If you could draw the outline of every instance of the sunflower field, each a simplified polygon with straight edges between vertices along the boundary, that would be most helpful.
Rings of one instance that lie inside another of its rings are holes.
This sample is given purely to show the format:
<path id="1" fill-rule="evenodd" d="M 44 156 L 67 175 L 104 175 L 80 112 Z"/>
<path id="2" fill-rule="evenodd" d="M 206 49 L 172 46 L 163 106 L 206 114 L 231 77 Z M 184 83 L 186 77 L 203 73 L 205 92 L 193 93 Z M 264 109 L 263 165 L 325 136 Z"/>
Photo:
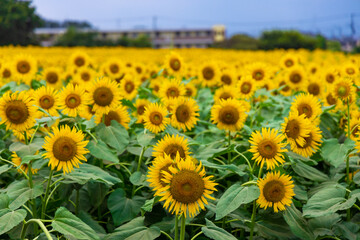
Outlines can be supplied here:
<path id="1" fill-rule="evenodd" d="M 211 239 L 220 240 L 243 239 L 360 239 L 360 130 L 359 90 L 360 82 L 360 56 L 320 50 L 239 51 L 204 49 L 161 50 L 122 48 L 74 48 L 4 47 L 0 50 L 0 239 L 23 239 L 146 240 L 159 239 L 180 240 Z"/>

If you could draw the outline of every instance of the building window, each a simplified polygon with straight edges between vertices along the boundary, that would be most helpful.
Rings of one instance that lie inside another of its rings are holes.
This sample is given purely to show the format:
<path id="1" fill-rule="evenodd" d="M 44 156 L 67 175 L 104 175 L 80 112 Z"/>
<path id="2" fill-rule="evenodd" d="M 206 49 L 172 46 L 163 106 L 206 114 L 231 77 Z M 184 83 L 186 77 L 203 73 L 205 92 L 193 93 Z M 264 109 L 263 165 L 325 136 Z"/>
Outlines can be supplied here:
<path id="1" fill-rule="evenodd" d="M 102 37 L 105 38 L 107 37 L 107 33 L 102 33 Z"/>
<path id="2" fill-rule="evenodd" d="M 175 36 L 178 37 L 180 37 L 181 34 L 178 30 L 176 33 L 175 31 Z"/>

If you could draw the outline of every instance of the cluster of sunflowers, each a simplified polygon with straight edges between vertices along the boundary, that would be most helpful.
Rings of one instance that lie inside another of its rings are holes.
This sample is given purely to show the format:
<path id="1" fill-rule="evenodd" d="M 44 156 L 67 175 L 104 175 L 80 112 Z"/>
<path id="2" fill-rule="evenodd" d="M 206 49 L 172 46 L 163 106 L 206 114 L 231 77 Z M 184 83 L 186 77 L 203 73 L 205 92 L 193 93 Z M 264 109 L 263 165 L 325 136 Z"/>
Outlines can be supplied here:
<path id="1" fill-rule="evenodd" d="M 210 200 L 217 201 L 212 195 L 217 190 L 214 176 L 207 176 L 204 167 L 210 166 L 208 161 L 199 160 L 189 150 L 195 138 L 207 132 L 221 135 L 227 149 L 228 159 L 215 151 L 209 159 L 228 166 L 241 156 L 249 172 L 248 179 L 244 186 L 255 185 L 259 193 L 248 202 L 254 201 L 250 224 L 250 239 L 253 238 L 257 207 L 265 209 L 272 207 L 274 212 L 283 211 L 292 204 L 295 195 L 292 177 L 286 174 L 283 167 L 288 157 L 285 153 L 289 151 L 308 159 L 318 152 L 323 141 L 320 115 L 325 111 L 339 116 L 347 136 L 356 142 L 356 148 L 360 149 L 358 133 L 360 122 L 360 114 L 357 103 L 357 88 L 360 84 L 360 56 L 346 56 L 341 53 L 333 53 L 322 51 L 302 51 L 245 52 L 210 50 L 180 50 L 176 52 L 164 50 L 143 50 L 115 48 L 70 49 L 64 48 L 23 48 L 7 47 L 0 51 L 0 74 L 1 86 L 0 111 L 1 125 L 6 126 L 7 138 L 12 134 L 16 139 L 26 145 L 31 144 L 37 136 L 44 137 L 45 142 L 35 155 L 40 151 L 43 159 L 49 159 L 50 172 L 44 199 L 48 200 L 53 173 L 62 170 L 64 175 L 74 172 L 84 162 L 88 161 L 91 149 L 87 146 L 92 139 L 98 143 L 95 127 L 102 125 L 106 128 L 115 127 L 114 122 L 134 137 L 141 132 L 158 141 L 142 148 L 136 172 L 141 172 L 141 167 L 148 164 L 147 181 L 158 201 L 163 202 L 163 207 L 175 215 L 175 239 L 178 238 L 178 219 L 182 218 L 180 240 L 185 238 L 185 218 L 195 218 Z M 260 104 L 270 101 L 273 96 L 282 96 L 289 101 L 284 103 L 283 110 L 288 116 L 281 120 L 281 126 L 271 125 L 271 119 L 257 123 L 257 117 L 261 117 Z M 11 157 L 12 163 L 25 177 L 37 174 L 39 170 L 32 165 L 33 159 L 25 161 L 13 150 Z M 238 152 L 236 145 L 243 140 L 250 145 L 246 151 L 249 155 Z M 152 161 L 142 162 L 146 149 L 152 147 Z M 346 168 L 346 180 L 350 187 L 352 177 L 347 157 Z M 45 217 L 46 205 L 42 209 L 42 217 Z M 269 172 L 263 177 L 264 165 Z M 246 131 L 251 134 L 249 138 L 244 137 Z M 251 156 L 252 165 L 247 156 Z"/>

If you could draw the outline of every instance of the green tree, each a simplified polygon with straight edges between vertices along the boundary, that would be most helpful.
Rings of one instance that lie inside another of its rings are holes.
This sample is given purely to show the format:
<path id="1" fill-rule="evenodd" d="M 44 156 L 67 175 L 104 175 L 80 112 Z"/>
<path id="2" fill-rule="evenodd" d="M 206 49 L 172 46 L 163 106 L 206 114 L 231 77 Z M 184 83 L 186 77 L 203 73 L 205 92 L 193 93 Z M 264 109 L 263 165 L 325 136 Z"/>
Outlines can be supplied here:
<path id="1" fill-rule="evenodd" d="M 221 42 L 216 43 L 212 46 L 215 48 L 235 49 L 250 50 L 254 50 L 258 49 L 258 40 L 247 35 L 243 34 L 235 34 L 237 35 L 233 35 L 230 39 L 227 39 Z"/>
<path id="2" fill-rule="evenodd" d="M 5 0 L 1 0 L 0 7 L 0 45 L 7 45 L 11 44 L 16 45 L 21 45 L 38 44 L 34 35 L 33 31 L 36 27 L 40 27 L 42 25 L 42 21 L 40 17 L 35 14 L 35 8 L 30 6 L 31 2 L 29 1 Z"/>
<path id="3" fill-rule="evenodd" d="M 54 45 L 57 46 L 96 46 L 95 42 L 97 33 L 93 32 L 82 32 L 78 31 L 76 27 L 70 26 L 65 33 L 58 38 Z"/>

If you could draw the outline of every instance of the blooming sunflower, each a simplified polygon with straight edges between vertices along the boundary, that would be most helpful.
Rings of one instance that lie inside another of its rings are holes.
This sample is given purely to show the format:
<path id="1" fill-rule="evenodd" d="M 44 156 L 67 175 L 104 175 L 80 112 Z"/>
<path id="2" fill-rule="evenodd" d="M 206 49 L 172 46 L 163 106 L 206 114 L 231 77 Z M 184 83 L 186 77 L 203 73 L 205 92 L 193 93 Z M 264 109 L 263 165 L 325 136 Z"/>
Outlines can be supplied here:
<path id="1" fill-rule="evenodd" d="M 184 86 L 179 79 L 172 79 L 168 80 L 165 80 L 163 84 L 161 85 L 160 86 L 159 95 L 161 98 L 168 99 L 172 99 L 176 98 L 180 96 L 184 96 L 185 94 L 185 88 Z"/>
<path id="2" fill-rule="evenodd" d="M 46 81 L 46 85 L 53 88 L 58 89 L 62 87 L 61 74 L 61 69 L 57 67 L 48 67 L 44 69 L 42 73 L 42 78 Z"/>
<path id="3" fill-rule="evenodd" d="M 338 99 L 333 97 L 332 93 L 330 90 L 328 93 L 327 91 L 324 97 L 323 98 L 325 107 L 326 106 L 336 105 L 338 101 Z"/>
<path id="4" fill-rule="evenodd" d="M 35 117 L 37 109 L 33 106 L 33 102 L 31 96 L 27 93 L 25 91 L 12 93 L 8 90 L 0 99 L 0 112 L 1 124 L 5 123 L 7 129 L 17 130 L 23 132 L 34 126 L 35 122 Z"/>
<path id="5" fill-rule="evenodd" d="M 87 84 L 91 84 L 96 78 L 97 74 L 97 72 L 90 68 L 86 67 L 82 67 L 78 69 L 77 69 L 76 73 L 74 77 L 74 79 L 75 81 L 80 83 L 81 84 L 86 84 L 85 87 L 87 87 Z"/>
<path id="6" fill-rule="evenodd" d="M 298 116 L 303 114 L 311 121 L 313 121 L 320 116 L 321 112 L 322 112 L 320 102 L 318 98 L 310 94 L 306 94 L 302 93 L 297 96 L 291 106 L 290 110 L 294 112 L 298 112 Z"/>
<path id="7" fill-rule="evenodd" d="M 63 88 L 61 92 L 59 94 L 59 98 L 60 104 L 59 106 L 63 113 L 68 115 L 72 117 L 75 117 L 82 111 L 90 104 L 90 100 L 88 95 L 85 91 L 85 89 L 81 86 L 69 84 L 67 86 Z"/>
<path id="8" fill-rule="evenodd" d="M 102 66 L 102 70 L 104 74 L 108 76 L 112 79 L 120 78 L 123 74 L 124 76 L 124 70 L 125 66 L 124 65 L 120 60 L 116 59 L 110 59 Z"/>
<path id="9" fill-rule="evenodd" d="M 32 136 L 35 132 L 35 129 L 33 128 L 31 128 L 25 131 L 19 131 L 18 131 L 14 129 L 12 131 L 14 136 L 20 141 L 24 143 L 25 143 L 25 133 L 26 131 L 26 137 L 28 141 L 30 140 Z"/>
<path id="10" fill-rule="evenodd" d="M 298 64 L 299 60 L 294 53 L 289 53 L 281 57 L 280 62 L 280 66 L 285 69 L 290 68 Z"/>
<path id="11" fill-rule="evenodd" d="M 26 84 L 30 85 L 32 79 L 34 79 L 36 74 L 38 70 L 37 62 L 33 57 L 29 55 L 25 55 L 21 54 L 22 55 L 18 55 L 15 57 L 13 62 L 16 76 L 18 80 L 25 82 Z"/>
<path id="12" fill-rule="evenodd" d="M 257 82 L 253 80 L 250 76 L 244 76 L 236 85 L 236 89 L 238 90 L 239 98 L 247 99 L 251 98 L 258 87 L 258 86 Z"/>
<path id="13" fill-rule="evenodd" d="M 176 135 L 171 135 L 171 137 L 168 133 L 167 135 L 159 141 L 158 142 L 156 146 L 154 146 L 152 155 L 155 157 L 164 156 L 165 154 L 170 156 L 173 159 L 175 159 L 177 152 L 181 156 L 179 157 L 183 159 L 189 156 L 190 152 L 189 153 L 188 140 L 182 136 Z"/>
<path id="14" fill-rule="evenodd" d="M 176 167 L 169 167 L 170 173 L 166 171 L 162 171 L 164 176 L 161 180 L 167 185 L 158 191 L 161 191 L 156 195 L 162 196 L 161 201 L 165 201 L 164 208 L 177 215 L 184 214 L 185 217 L 189 216 L 192 217 L 198 213 L 200 209 L 205 209 L 204 205 L 208 204 L 207 199 L 216 199 L 209 195 L 216 191 L 215 187 L 217 184 L 212 180 L 213 176 L 205 177 L 206 173 L 200 162 L 197 167 L 190 158 L 186 158 L 186 159 L 176 162 Z"/>
<path id="15" fill-rule="evenodd" d="M 14 74 L 14 73 L 11 63 L 4 63 L 1 68 L 0 71 L 0 76 L 4 82 L 7 82 L 11 80 Z"/>
<path id="16" fill-rule="evenodd" d="M 216 90 L 214 96 L 214 101 L 217 105 L 221 100 L 233 99 L 236 99 L 238 96 L 239 95 L 237 89 L 232 86 L 228 86 L 226 85 Z"/>
<path id="17" fill-rule="evenodd" d="M 318 78 L 310 77 L 309 81 L 306 84 L 306 86 L 305 91 L 314 96 L 320 98 L 324 94 L 325 90 L 325 85 L 322 81 L 318 81 Z"/>
<path id="18" fill-rule="evenodd" d="M 29 168 L 28 164 L 24 163 L 23 165 L 22 163 L 22 159 L 15 153 L 17 152 L 12 152 L 11 158 L 12 157 L 11 161 L 15 164 L 15 166 L 19 167 L 19 165 L 21 169 L 26 173 L 28 173 Z M 32 174 L 36 174 L 38 171 L 38 169 L 36 169 L 32 168 L 31 170 Z M 18 168 L 18 172 L 21 173 L 21 172 Z"/>
<path id="19" fill-rule="evenodd" d="M 195 85 L 191 82 L 185 85 L 185 96 L 190 97 L 196 97 L 197 93 L 197 89 Z"/>
<path id="20" fill-rule="evenodd" d="M 336 99 L 340 99 L 344 101 L 348 100 L 346 99 L 352 99 L 355 94 L 355 88 L 353 85 L 352 79 L 348 77 L 343 77 L 341 78 L 340 78 L 332 84 L 332 88 L 331 90 L 332 96 Z"/>
<path id="21" fill-rule="evenodd" d="M 359 67 L 355 64 L 351 62 L 348 62 L 344 63 L 341 67 L 341 74 L 342 76 L 355 77 L 357 74 L 358 76 L 359 71 Z"/>
<path id="22" fill-rule="evenodd" d="M 194 99 L 190 98 L 180 97 L 176 99 L 175 99 L 173 104 L 171 114 L 172 112 L 171 121 L 171 125 L 178 129 L 183 129 L 184 131 L 189 130 L 191 130 L 195 125 L 198 119 L 199 113 L 198 114 L 199 108 L 199 107 Z"/>
<path id="23" fill-rule="evenodd" d="M 247 116 L 245 108 L 241 102 L 235 99 L 228 99 L 226 100 L 221 100 L 219 104 L 216 104 L 212 107 L 211 112 L 211 118 L 212 122 L 216 123 L 218 128 L 221 129 L 232 131 L 236 131 L 241 129 L 245 121 Z"/>
<path id="24" fill-rule="evenodd" d="M 149 100 L 145 99 L 137 99 L 135 103 L 136 111 L 133 112 L 133 114 L 137 119 L 137 123 L 143 123 L 144 115 L 145 111 L 145 107 L 147 107 L 151 102 Z"/>
<path id="25" fill-rule="evenodd" d="M 90 57 L 83 51 L 76 51 L 70 56 L 69 61 L 69 65 L 72 67 L 78 68 L 83 67 L 87 67 L 90 63 Z"/>
<path id="26" fill-rule="evenodd" d="M 277 166 L 285 162 L 282 153 L 288 151 L 284 148 L 286 145 L 286 143 L 282 143 L 285 137 L 281 134 L 278 134 L 278 130 L 268 128 L 262 128 L 261 133 L 258 131 L 253 132 L 249 140 L 252 145 L 249 151 L 253 153 L 252 159 L 262 168 L 266 161 L 267 168 L 272 170 Z"/>
<path id="27" fill-rule="evenodd" d="M 158 103 L 150 103 L 149 105 L 145 107 L 145 111 L 143 115 L 144 125 L 145 128 L 154 133 L 158 133 L 164 130 L 165 130 L 166 126 L 170 123 L 170 119 L 166 117 L 168 114 L 167 108 L 163 106 Z"/>
<path id="28" fill-rule="evenodd" d="M 150 81 L 150 85 L 149 88 L 152 89 L 153 94 L 157 96 L 159 95 L 160 87 L 161 85 L 159 80 L 157 79 L 153 79 Z"/>
<path id="29" fill-rule="evenodd" d="M 118 86 L 118 84 L 114 81 L 107 77 L 102 77 L 104 78 L 98 78 L 92 85 L 89 89 L 90 102 L 93 106 L 92 111 L 96 112 L 98 114 L 105 114 L 109 112 L 111 108 L 112 109 L 118 106 L 120 103 L 121 98 L 120 93 Z"/>
<path id="30" fill-rule="evenodd" d="M 95 123 L 100 124 L 98 123 L 105 122 L 103 123 L 107 126 L 109 126 L 111 125 L 111 121 L 114 120 L 123 126 L 127 129 L 130 121 L 130 117 L 128 111 L 126 107 L 122 105 L 120 105 L 118 106 L 110 109 L 108 113 L 104 114 L 95 113 Z"/>
<path id="31" fill-rule="evenodd" d="M 178 53 L 172 52 L 166 56 L 165 59 L 164 65 L 170 75 L 175 76 L 180 76 L 183 72 L 186 67 L 184 64 L 184 60 L 183 59 Z"/>
<path id="32" fill-rule="evenodd" d="M 59 98 L 56 90 L 51 87 L 47 87 L 43 86 L 35 91 L 34 96 L 34 104 L 38 106 L 47 111 L 49 115 L 53 116 L 57 116 L 59 115 L 57 111 L 59 108 Z M 39 117 L 47 116 L 47 114 L 43 112 L 38 109 Z"/>
<path id="33" fill-rule="evenodd" d="M 266 63 L 258 62 L 254 62 L 256 63 L 249 64 L 245 66 L 245 75 L 251 76 L 252 79 L 259 83 L 264 81 L 265 82 L 269 79 L 270 75 L 270 71 L 269 67 Z"/>
<path id="34" fill-rule="evenodd" d="M 126 75 L 121 81 L 120 83 L 121 95 L 126 99 L 131 100 L 135 98 L 138 92 L 138 87 L 140 86 L 141 82 L 136 79 L 138 78 L 135 78 L 130 75 Z"/>
<path id="35" fill-rule="evenodd" d="M 304 146 L 305 143 L 306 145 L 305 137 L 309 137 L 309 134 L 312 126 L 310 120 L 303 114 L 299 116 L 297 112 L 290 112 L 289 116 L 290 117 L 286 118 L 284 123 L 282 123 L 282 132 L 285 136 L 287 140 L 288 144 L 289 142 L 292 148 L 296 143 L 300 145 L 300 146 Z"/>
<path id="36" fill-rule="evenodd" d="M 305 157 L 309 157 L 316 153 L 319 148 L 322 141 L 321 140 L 322 136 L 321 133 L 322 133 L 319 127 L 315 126 L 312 125 L 312 127 L 310 131 L 309 136 L 304 138 L 305 140 L 305 144 L 302 146 L 301 146 L 297 143 L 293 145 L 292 146 L 292 151 L 296 153 Z"/>
<path id="37" fill-rule="evenodd" d="M 294 189 L 293 191 L 294 186 L 290 176 L 286 175 L 281 175 L 280 172 L 269 172 L 264 179 L 259 179 L 258 184 L 260 191 L 260 195 L 257 201 L 261 208 L 267 209 L 267 207 L 273 207 L 274 212 L 282 211 L 285 210 L 285 206 L 290 206 L 292 202 L 292 197 L 295 196 Z"/>
<path id="38" fill-rule="evenodd" d="M 51 166 L 51 170 L 57 168 L 57 171 L 63 169 L 63 174 L 68 173 L 73 170 L 74 166 L 78 168 L 81 161 L 87 161 L 84 155 L 89 152 L 85 147 L 89 141 L 85 140 L 84 142 L 84 136 L 82 132 L 75 129 L 76 128 L 72 129 L 67 125 L 59 127 L 61 128 L 55 127 L 53 129 L 53 133 L 51 133 L 45 137 L 45 142 L 43 148 L 47 151 L 43 155 L 44 158 L 48 158 L 49 162 L 48 166 Z"/>
<path id="39" fill-rule="evenodd" d="M 221 71 L 220 78 L 221 84 L 225 86 L 235 86 L 237 82 L 235 71 L 235 70 L 230 69 L 226 69 Z"/>
<path id="40" fill-rule="evenodd" d="M 219 83 L 220 71 L 220 70 L 217 64 L 213 62 L 209 62 L 202 65 L 199 69 L 198 77 L 201 81 L 204 86 L 212 87 L 217 85 Z"/>
<path id="41" fill-rule="evenodd" d="M 307 76 L 306 72 L 303 67 L 299 65 L 300 66 L 295 66 L 289 69 L 286 73 L 286 83 L 292 87 L 290 88 L 297 89 L 302 89 L 307 80 Z"/>

